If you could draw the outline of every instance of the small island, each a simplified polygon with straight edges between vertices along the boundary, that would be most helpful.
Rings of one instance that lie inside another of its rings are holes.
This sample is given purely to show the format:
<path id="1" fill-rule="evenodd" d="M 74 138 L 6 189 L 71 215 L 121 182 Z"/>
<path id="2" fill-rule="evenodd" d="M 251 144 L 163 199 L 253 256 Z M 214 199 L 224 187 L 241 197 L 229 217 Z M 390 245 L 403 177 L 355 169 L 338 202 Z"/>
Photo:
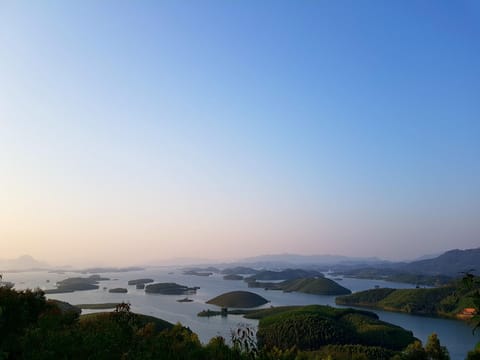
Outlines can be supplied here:
<path id="1" fill-rule="evenodd" d="M 113 289 L 109 289 L 109 293 L 126 293 L 129 291 L 125 288 L 111 288 Z"/>
<path id="2" fill-rule="evenodd" d="M 154 284 L 150 284 L 145 287 L 145 292 L 148 293 L 154 294 L 175 295 L 188 295 L 195 294 L 199 287 L 188 287 L 184 285 L 180 285 L 175 283 L 158 283 Z"/>
<path id="3" fill-rule="evenodd" d="M 98 281 L 109 280 L 108 278 L 104 278 L 97 275 L 92 275 L 86 278 L 78 277 L 68 278 L 64 280 L 60 281 L 56 283 L 58 289 L 52 289 L 44 290 L 45 294 L 68 293 L 76 291 L 94 290 L 99 288 Z"/>
<path id="4" fill-rule="evenodd" d="M 243 280 L 244 278 L 243 276 L 235 274 L 230 274 L 223 276 L 223 279 L 226 280 Z"/>
<path id="5" fill-rule="evenodd" d="M 205 276 L 205 277 L 213 275 L 213 273 L 212 272 L 208 272 L 192 270 L 188 270 L 183 272 L 184 275 L 203 276 Z"/>
<path id="6" fill-rule="evenodd" d="M 269 302 L 268 300 L 257 294 L 251 292 L 245 291 L 234 291 L 225 293 L 207 301 L 207 304 L 211 304 L 226 308 L 230 307 L 235 308 L 252 308 L 260 306 L 265 304 Z"/>
<path id="7" fill-rule="evenodd" d="M 226 268 L 221 271 L 221 273 L 226 275 L 233 274 L 244 274 L 244 275 L 248 274 L 252 275 L 258 273 L 259 271 L 249 267 L 239 266 L 231 268 Z"/>
<path id="8" fill-rule="evenodd" d="M 318 295 L 346 295 L 351 294 L 350 290 L 342 286 L 330 279 L 322 277 L 318 278 L 314 277 L 315 278 L 304 278 L 288 280 L 279 283 L 263 282 L 254 281 L 248 283 L 248 286 L 252 288 L 263 288 L 267 290 L 282 290 L 285 292 L 299 292 Z"/>

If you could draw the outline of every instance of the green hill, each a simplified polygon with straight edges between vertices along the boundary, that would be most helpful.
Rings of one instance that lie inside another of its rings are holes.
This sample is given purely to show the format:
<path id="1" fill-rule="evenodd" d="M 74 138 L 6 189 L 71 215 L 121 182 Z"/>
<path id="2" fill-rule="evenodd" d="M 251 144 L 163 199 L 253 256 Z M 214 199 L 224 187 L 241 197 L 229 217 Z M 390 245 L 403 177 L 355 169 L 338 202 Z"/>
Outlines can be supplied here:
<path id="1" fill-rule="evenodd" d="M 311 294 L 328 295 L 339 295 L 350 294 L 351 292 L 350 290 L 340 285 L 334 281 L 330 279 L 324 278 L 304 278 L 300 279 L 288 280 L 280 284 L 283 291 L 293 291 L 307 293 Z"/>
<path id="2" fill-rule="evenodd" d="M 467 289 L 459 283 L 453 283 L 449 285 L 436 288 L 420 289 L 393 289 L 385 288 L 368 290 L 336 298 L 336 303 L 341 305 L 354 306 L 360 306 L 380 308 L 389 311 L 395 311 L 421 315 L 439 316 L 448 317 L 456 317 L 465 307 L 474 307 L 473 300 L 470 296 L 477 290 L 473 289 Z"/>
<path id="3" fill-rule="evenodd" d="M 187 295 L 196 293 L 197 287 L 189 287 L 181 285 L 174 283 L 158 283 L 154 284 L 150 284 L 145 287 L 145 292 L 150 293 L 170 295 Z"/>
<path id="4" fill-rule="evenodd" d="M 282 307 L 263 310 L 246 315 L 245 318 L 260 318 L 257 336 L 260 347 L 286 349 L 294 347 L 303 350 L 315 350 L 327 345 L 341 345 L 352 344 L 379 347 L 391 350 L 402 350 L 415 340 L 412 333 L 400 327 L 379 320 L 377 315 L 370 312 L 351 309 L 338 309 L 327 306 L 313 305 L 301 307 Z"/>
<path id="5" fill-rule="evenodd" d="M 223 307 L 244 308 L 250 308 L 257 307 L 269 302 L 268 300 L 257 294 L 251 292 L 245 291 L 234 291 L 232 292 L 225 293 L 212 299 L 206 302 L 209 304 L 212 304 Z"/>

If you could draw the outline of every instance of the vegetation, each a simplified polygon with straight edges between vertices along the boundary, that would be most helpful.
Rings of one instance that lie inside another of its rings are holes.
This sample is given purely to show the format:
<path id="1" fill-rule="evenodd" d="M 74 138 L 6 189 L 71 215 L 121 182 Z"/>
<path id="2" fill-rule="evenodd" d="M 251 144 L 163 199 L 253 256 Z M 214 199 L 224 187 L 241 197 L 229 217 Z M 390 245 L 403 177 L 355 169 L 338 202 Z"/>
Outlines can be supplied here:
<path id="1" fill-rule="evenodd" d="M 414 284 L 420 286 L 420 285 L 433 286 L 440 286 L 448 283 L 452 281 L 452 277 L 445 275 L 431 275 L 406 272 L 401 270 L 388 268 L 373 268 L 361 268 L 338 271 L 334 274 L 339 274 L 348 277 L 363 279 L 373 279 L 404 283 Z"/>
<path id="2" fill-rule="evenodd" d="M 255 274 L 259 272 L 259 271 L 249 267 L 239 266 L 231 268 L 226 268 L 221 271 L 222 274 L 227 274 L 225 275 L 234 274 Z"/>
<path id="3" fill-rule="evenodd" d="M 217 311 L 208 309 L 202 311 L 197 314 L 197 316 L 202 317 L 224 316 L 229 315 L 244 315 L 249 313 L 253 310 L 236 309 L 230 310 L 227 309 L 223 311 Z"/>
<path id="4" fill-rule="evenodd" d="M 273 348 L 288 349 L 294 346 L 301 350 L 317 350 L 326 345 L 337 345 L 358 344 L 368 346 L 374 346 L 396 351 L 403 349 L 415 340 L 412 333 L 394 325 L 379 320 L 376 314 L 369 312 L 350 309 L 338 309 L 327 306 L 311 305 L 313 306 L 276 308 L 266 310 L 262 310 L 257 335 L 259 346 L 269 349 Z M 247 317 L 255 317 L 255 314 L 251 314 Z"/>
<path id="5" fill-rule="evenodd" d="M 322 295 L 340 295 L 351 294 L 350 290 L 340 285 L 333 280 L 322 277 L 319 278 L 316 277 L 312 278 L 303 278 L 288 280 L 278 283 L 249 282 L 248 287 L 257 287 L 264 288 L 268 290 L 282 290 L 286 292 L 293 292 L 291 291 Z"/>
<path id="6" fill-rule="evenodd" d="M 184 275 L 203 276 L 210 276 L 214 273 L 210 272 L 200 271 L 192 270 L 188 270 L 183 272 Z"/>
<path id="7" fill-rule="evenodd" d="M 335 302 L 341 305 L 375 307 L 390 311 L 396 311 L 422 315 L 450 317 L 458 317 L 464 309 L 474 307 L 474 301 L 471 295 L 479 290 L 478 284 L 473 288 L 468 289 L 463 286 L 459 280 L 446 286 L 436 288 L 422 289 L 394 289 L 384 288 L 368 290 L 345 296 L 338 297 Z"/>
<path id="8" fill-rule="evenodd" d="M 113 289 L 109 289 L 109 293 L 126 293 L 129 291 L 125 288 L 111 288 Z"/>
<path id="9" fill-rule="evenodd" d="M 118 304 L 119 303 L 97 303 L 95 304 L 80 304 L 74 305 L 78 308 L 87 310 L 87 309 L 91 310 L 108 309 L 115 309 Z"/>
<path id="10" fill-rule="evenodd" d="M 155 284 L 150 284 L 145 287 L 145 292 L 148 293 L 162 294 L 171 295 L 187 295 L 196 293 L 197 287 L 189 287 L 181 285 L 174 283 L 157 283 Z"/>
<path id="11" fill-rule="evenodd" d="M 223 276 L 223 279 L 226 280 L 243 280 L 244 278 L 243 276 L 235 274 L 230 274 Z"/>
<path id="12" fill-rule="evenodd" d="M 60 281 L 56 283 L 58 289 L 50 289 L 45 291 L 46 294 L 65 293 L 77 291 L 92 290 L 98 289 L 99 287 L 98 285 L 99 281 L 110 280 L 107 278 L 103 278 L 97 275 L 93 275 L 85 278 L 79 277 L 68 278 L 64 280 Z"/>
<path id="13" fill-rule="evenodd" d="M 251 308 L 260 306 L 268 302 L 268 300 L 257 294 L 251 292 L 243 291 L 234 291 L 232 292 L 225 293 L 212 299 L 206 302 L 209 304 L 212 304 L 223 307 L 244 308 Z"/>
<path id="14" fill-rule="evenodd" d="M 379 321 L 375 314 L 365 311 L 318 306 L 273 308 L 252 312 L 251 317 L 260 319 L 259 344 L 255 339 L 255 331 L 247 325 L 242 325 L 231 333 L 232 346 L 228 346 L 222 337 L 215 337 L 206 345 L 201 344 L 196 334 L 179 324 L 175 325 L 154 317 L 131 313 L 129 304 L 117 304 L 114 311 L 79 316 L 78 308 L 62 302 L 46 300 L 42 290 L 17 291 L 7 287 L 0 287 L 0 359 L 153 359 L 178 360 L 183 359 L 216 360 L 262 360 L 393 359 L 397 360 L 428 359 L 448 359 L 448 354 L 433 335 L 425 348 L 407 332 L 398 327 Z M 428 357 L 413 357 L 420 354 Z M 299 329 L 299 321 L 304 325 Z M 280 345 L 270 347 L 274 343 Z M 411 344 L 404 349 L 406 343 Z"/>
<path id="15" fill-rule="evenodd" d="M 282 280 L 286 280 L 302 278 L 317 277 L 323 277 L 323 274 L 319 272 L 314 270 L 292 269 L 288 269 L 280 271 L 274 271 L 266 270 L 257 272 L 256 274 L 245 278 L 244 281 L 249 282 L 255 281 Z"/>

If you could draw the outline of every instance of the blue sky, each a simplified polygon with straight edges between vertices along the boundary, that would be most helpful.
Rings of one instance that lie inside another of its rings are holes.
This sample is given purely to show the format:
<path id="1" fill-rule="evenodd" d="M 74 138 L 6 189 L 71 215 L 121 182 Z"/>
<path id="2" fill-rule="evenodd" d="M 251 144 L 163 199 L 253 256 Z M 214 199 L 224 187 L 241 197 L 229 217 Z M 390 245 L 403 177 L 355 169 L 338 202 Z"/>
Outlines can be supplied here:
<path id="1" fill-rule="evenodd" d="M 8 243 L 6 257 L 27 253 L 54 261 L 63 258 L 80 262 L 95 244 L 100 263 L 113 244 L 119 244 L 116 262 L 151 260 L 181 256 L 230 258 L 267 253 L 337 253 L 347 255 L 405 258 L 456 248 L 480 246 L 480 5 L 475 1 L 239 1 L 47 1 L 43 2 L 1 1 L 0 6 L 0 210 L 0 241 Z M 142 250 L 132 259 L 133 249 Z"/>

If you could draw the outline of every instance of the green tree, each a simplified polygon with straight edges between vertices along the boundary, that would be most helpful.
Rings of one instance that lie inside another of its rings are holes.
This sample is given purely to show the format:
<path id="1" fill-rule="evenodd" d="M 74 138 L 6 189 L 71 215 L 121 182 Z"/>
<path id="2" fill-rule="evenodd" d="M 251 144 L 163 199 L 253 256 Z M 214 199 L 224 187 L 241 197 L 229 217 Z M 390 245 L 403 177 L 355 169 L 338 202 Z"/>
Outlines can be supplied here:
<path id="1" fill-rule="evenodd" d="M 408 346 L 399 358 L 399 359 L 406 360 L 427 360 L 427 354 L 420 341 L 417 340 Z"/>
<path id="2" fill-rule="evenodd" d="M 450 359 L 448 351 L 446 347 L 441 345 L 437 335 L 436 333 L 432 333 L 429 337 L 427 341 L 427 343 L 425 347 L 425 351 L 429 360 L 446 360 Z"/>
<path id="3" fill-rule="evenodd" d="M 475 349 L 469 352 L 467 356 L 467 360 L 480 360 L 480 343 L 478 343 Z"/>

